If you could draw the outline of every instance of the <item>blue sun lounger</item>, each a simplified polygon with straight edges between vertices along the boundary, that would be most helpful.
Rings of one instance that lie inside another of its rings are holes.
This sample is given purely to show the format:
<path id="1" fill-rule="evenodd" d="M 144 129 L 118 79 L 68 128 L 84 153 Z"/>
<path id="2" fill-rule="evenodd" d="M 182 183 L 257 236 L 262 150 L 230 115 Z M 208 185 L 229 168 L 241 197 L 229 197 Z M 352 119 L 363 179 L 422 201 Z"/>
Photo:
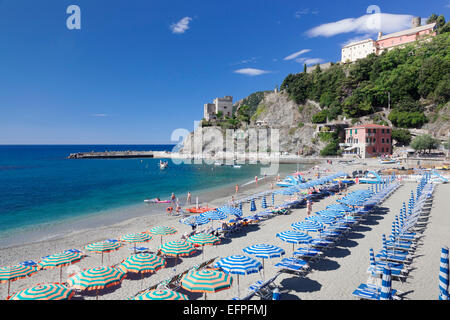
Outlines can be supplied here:
<path id="1" fill-rule="evenodd" d="M 285 258 L 275 265 L 276 268 L 280 269 L 281 272 L 285 271 L 286 272 L 291 272 L 299 274 L 307 271 L 309 267 L 307 261 L 301 259 L 291 258 Z"/>
<path id="2" fill-rule="evenodd" d="M 323 252 L 314 248 L 299 248 L 294 252 L 294 256 L 299 258 L 312 260 L 317 258 L 322 255 Z"/>
<path id="3" fill-rule="evenodd" d="M 374 300 L 380 300 L 381 292 L 381 288 L 374 285 L 364 284 L 362 284 L 351 294 L 361 299 Z M 395 296 L 397 292 L 394 288 L 391 291 L 391 296 L 396 300 Z"/>

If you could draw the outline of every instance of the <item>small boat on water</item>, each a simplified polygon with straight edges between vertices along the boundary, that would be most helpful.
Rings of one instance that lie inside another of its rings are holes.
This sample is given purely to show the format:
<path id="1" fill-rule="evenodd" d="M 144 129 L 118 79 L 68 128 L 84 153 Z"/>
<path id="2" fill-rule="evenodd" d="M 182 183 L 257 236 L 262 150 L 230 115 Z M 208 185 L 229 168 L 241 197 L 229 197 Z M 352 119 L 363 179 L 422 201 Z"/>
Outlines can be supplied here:
<path id="1" fill-rule="evenodd" d="M 160 160 L 159 165 L 162 170 L 168 167 L 168 161 L 164 161 Z"/>
<path id="2" fill-rule="evenodd" d="M 144 202 L 149 203 L 169 203 L 172 201 L 168 200 L 161 200 L 157 198 L 153 199 L 148 199 L 144 200 Z"/>
<path id="3" fill-rule="evenodd" d="M 221 166 L 225 165 L 221 162 L 218 161 L 214 162 L 214 166 Z"/>

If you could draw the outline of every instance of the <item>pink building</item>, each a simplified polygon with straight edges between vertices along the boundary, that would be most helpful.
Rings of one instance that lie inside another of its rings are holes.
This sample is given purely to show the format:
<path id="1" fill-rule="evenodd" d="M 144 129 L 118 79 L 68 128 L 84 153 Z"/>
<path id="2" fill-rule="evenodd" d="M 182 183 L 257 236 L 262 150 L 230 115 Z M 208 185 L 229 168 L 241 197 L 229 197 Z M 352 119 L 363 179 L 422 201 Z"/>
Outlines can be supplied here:
<path id="1" fill-rule="evenodd" d="M 420 40 L 428 36 L 436 36 L 436 23 L 429 24 L 420 26 L 420 20 L 414 20 L 413 23 L 413 28 L 395 33 L 389 34 L 384 36 L 380 33 L 377 40 L 377 45 L 379 54 L 386 50 L 391 50 L 397 47 L 402 46 L 406 44 Z M 415 21 L 419 22 L 414 26 Z"/>
<path id="2" fill-rule="evenodd" d="M 344 147 L 344 155 L 357 155 L 362 158 L 375 157 L 383 155 L 392 155 L 392 147 L 391 128 L 386 126 L 371 124 L 367 124 L 365 125 L 357 126 L 346 129 L 346 134 L 345 143 L 341 144 L 341 147 Z"/>

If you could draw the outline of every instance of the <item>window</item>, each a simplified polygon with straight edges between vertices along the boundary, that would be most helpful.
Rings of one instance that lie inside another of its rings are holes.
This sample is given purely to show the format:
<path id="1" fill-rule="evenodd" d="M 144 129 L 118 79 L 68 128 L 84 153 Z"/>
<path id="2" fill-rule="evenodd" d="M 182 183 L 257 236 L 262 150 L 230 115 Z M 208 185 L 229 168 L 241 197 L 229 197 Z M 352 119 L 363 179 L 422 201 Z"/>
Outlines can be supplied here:
<path id="1" fill-rule="evenodd" d="M 373 133 L 375 134 L 376 133 L 376 129 L 373 129 Z"/>
<path id="2" fill-rule="evenodd" d="M 382 138 L 382 142 L 384 145 L 385 141 L 384 138 Z"/>
<path id="3" fill-rule="evenodd" d="M 386 142 L 387 143 L 389 143 L 389 139 L 387 137 Z"/>
<path id="4" fill-rule="evenodd" d="M 388 133 L 389 135 L 390 130 L 388 129 L 387 128 L 386 133 Z"/>
<path id="5" fill-rule="evenodd" d="M 382 150 L 382 153 L 384 153 L 384 147 L 380 150 Z"/>
<path id="6" fill-rule="evenodd" d="M 371 133 L 371 129 L 368 129 L 368 133 Z"/>
<path id="7" fill-rule="evenodd" d="M 385 133 L 385 131 L 386 130 L 382 129 L 382 133 Z"/>
<path id="8" fill-rule="evenodd" d="M 376 153 L 376 148 L 374 147 L 373 149 L 373 153 Z"/>
<path id="9" fill-rule="evenodd" d="M 355 129 L 355 136 L 357 133 L 357 129 Z"/>
<path id="10" fill-rule="evenodd" d="M 352 135 L 352 130 L 350 128 L 350 135 Z"/>

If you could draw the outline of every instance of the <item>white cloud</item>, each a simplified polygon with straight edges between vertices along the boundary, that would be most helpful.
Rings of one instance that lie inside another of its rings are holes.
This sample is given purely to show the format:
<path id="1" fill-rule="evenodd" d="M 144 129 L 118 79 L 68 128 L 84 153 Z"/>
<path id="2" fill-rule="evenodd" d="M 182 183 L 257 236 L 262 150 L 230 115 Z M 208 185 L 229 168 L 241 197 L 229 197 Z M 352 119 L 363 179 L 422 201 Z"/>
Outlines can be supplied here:
<path id="1" fill-rule="evenodd" d="M 288 56 L 284 58 L 285 61 L 290 60 L 292 60 L 303 54 L 307 53 L 311 51 L 310 49 L 304 49 L 300 51 L 299 51 Z"/>
<path id="2" fill-rule="evenodd" d="M 324 60 L 320 58 L 301 58 L 294 60 L 299 63 L 303 63 L 307 65 L 307 66 L 312 65 L 319 64 L 323 62 L 324 62 Z"/>
<path id="3" fill-rule="evenodd" d="M 242 68 L 244 69 L 239 69 L 234 71 L 234 73 L 236 73 L 251 76 L 257 76 L 269 73 L 272 73 L 269 71 L 259 69 L 249 68 Z"/>
<path id="4" fill-rule="evenodd" d="M 412 15 L 402 15 L 382 13 L 376 13 L 362 16 L 358 18 L 349 18 L 330 23 L 323 24 L 307 31 L 306 34 L 310 37 L 319 37 L 317 36 L 329 37 L 344 33 L 349 33 L 351 32 L 365 34 L 369 33 L 372 34 L 382 31 L 384 33 L 391 33 L 410 28 L 411 24 Z"/>
<path id="5" fill-rule="evenodd" d="M 250 57 L 252 58 L 242 60 L 239 62 L 235 63 L 231 63 L 230 65 L 235 66 L 236 65 L 252 63 L 256 63 L 261 57 Z"/>
<path id="6" fill-rule="evenodd" d="M 173 33 L 176 34 L 182 34 L 186 32 L 189 28 L 189 24 L 192 19 L 191 17 L 184 17 L 176 23 L 173 23 L 170 27 Z"/>
<path id="7" fill-rule="evenodd" d="M 370 34 L 365 34 L 361 36 L 354 37 L 348 40 L 344 43 L 341 44 L 342 48 L 343 47 L 351 43 L 356 42 L 362 41 L 367 39 L 371 38 L 372 35 Z"/>

